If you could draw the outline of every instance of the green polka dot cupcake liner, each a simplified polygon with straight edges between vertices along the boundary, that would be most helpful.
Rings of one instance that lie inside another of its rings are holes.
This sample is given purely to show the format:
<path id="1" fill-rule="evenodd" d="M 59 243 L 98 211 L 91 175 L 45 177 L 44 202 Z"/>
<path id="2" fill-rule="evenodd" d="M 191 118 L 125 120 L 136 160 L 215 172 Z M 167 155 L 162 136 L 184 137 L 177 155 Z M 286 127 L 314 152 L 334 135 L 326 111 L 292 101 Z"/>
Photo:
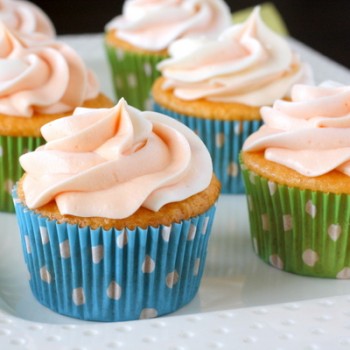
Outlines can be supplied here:
<path id="1" fill-rule="evenodd" d="M 19 179 L 23 175 L 23 171 L 19 163 L 18 158 L 23 154 L 29 151 L 32 151 L 45 142 L 41 137 L 23 137 L 1 136 L 0 134 L 0 212 L 14 212 L 14 207 L 12 197 L 12 189 L 14 185 Z"/>
<path id="2" fill-rule="evenodd" d="M 151 105 L 150 92 L 154 81 L 160 74 L 156 68 L 156 65 L 166 57 L 154 54 L 145 54 L 126 51 L 120 48 L 117 48 L 106 43 L 105 45 L 112 78 L 112 82 L 114 89 L 116 101 L 123 97 L 127 100 L 130 105 L 142 110 L 151 110 Z"/>
<path id="3" fill-rule="evenodd" d="M 199 288 L 205 264 L 208 243 L 216 207 L 215 205 L 202 215 L 167 226 L 152 227 L 120 230 L 115 229 L 105 230 L 101 228 L 96 229 L 63 223 L 43 217 L 30 210 L 19 201 L 14 190 L 13 194 L 25 262 L 29 273 L 29 283 L 34 297 L 43 305 L 57 313 L 84 320 L 111 322 L 133 320 L 157 317 L 173 312 L 190 302 L 195 296 Z"/>
<path id="4" fill-rule="evenodd" d="M 245 141 L 249 135 L 258 130 L 262 123 L 262 120 L 244 121 L 236 121 L 214 120 L 185 115 L 170 110 L 154 102 L 153 103 L 153 110 L 160 113 L 165 114 L 181 122 L 193 130 L 202 140 L 208 149 L 212 159 L 214 172 L 220 181 L 222 194 L 242 194 L 245 192 L 243 180 L 239 163 L 239 154 Z"/>
<path id="5" fill-rule="evenodd" d="M 242 163 L 244 181 L 246 189 L 251 235 L 254 250 L 263 261 L 281 270 L 301 275 L 326 278 L 349 279 L 350 275 L 350 196 L 346 194 L 334 194 L 288 187 L 269 180 L 248 169 Z"/>

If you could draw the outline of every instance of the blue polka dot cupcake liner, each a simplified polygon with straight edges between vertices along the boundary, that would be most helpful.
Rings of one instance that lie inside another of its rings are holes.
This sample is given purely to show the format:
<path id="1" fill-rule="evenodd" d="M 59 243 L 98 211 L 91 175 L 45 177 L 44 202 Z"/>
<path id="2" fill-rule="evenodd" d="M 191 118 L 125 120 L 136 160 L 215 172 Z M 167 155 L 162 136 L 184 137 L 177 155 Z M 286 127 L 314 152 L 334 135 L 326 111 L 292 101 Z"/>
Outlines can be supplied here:
<path id="1" fill-rule="evenodd" d="M 13 193 L 25 262 L 29 273 L 29 283 L 34 297 L 43 305 L 57 313 L 84 320 L 109 322 L 133 320 L 157 317 L 173 312 L 187 304 L 194 298 L 199 288 L 205 264 L 208 243 L 215 211 L 215 205 L 201 215 L 167 226 L 127 229 L 119 230 L 115 229 L 105 230 L 101 228 L 94 229 L 50 220 L 30 210 L 17 199 L 15 189 Z"/>
<path id="2" fill-rule="evenodd" d="M 45 142 L 42 137 L 24 137 L 2 136 L 0 134 L 0 212 L 14 212 L 15 210 L 12 198 L 12 190 L 15 183 L 19 180 L 23 173 L 23 171 L 19 163 L 18 158 L 23 154 L 29 151 L 32 151 Z"/>
<path id="3" fill-rule="evenodd" d="M 325 193 L 318 191 L 294 188 L 279 184 L 259 175 L 248 169 L 242 163 L 244 181 L 246 186 L 247 199 L 252 243 L 255 252 L 262 260 L 276 268 L 299 275 L 327 278 L 350 279 L 350 252 L 349 248 L 350 240 L 349 234 L 350 230 L 350 195 L 344 194 Z"/>
<path id="4" fill-rule="evenodd" d="M 166 57 L 164 55 L 148 54 L 128 51 L 109 45 L 106 41 L 105 46 L 109 64 L 116 101 L 123 97 L 127 100 L 130 105 L 142 110 L 150 110 L 151 106 L 150 91 L 154 81 L 160 74 L 155 66 Z"/>
<path id="5" fill-rule="evenodd" d="M 202 140 L 208 149 L 212 159 L 213 163 L 214 172 L 220 181 L 222 186 L 221 191 L 222 194 L 244 194 L 245 190 L 239 162 L 239 154 L 245 141 L 249 135 L 258 130 L 262 124 L 261 120 L 246 121 L 242 120 L 235 120 L 231 121 L 208 119 L 185 115 L 168 109 L 154 102 L 153 107 L 154 111 L 165 114 L 181 122 L 193 130 Z"/>

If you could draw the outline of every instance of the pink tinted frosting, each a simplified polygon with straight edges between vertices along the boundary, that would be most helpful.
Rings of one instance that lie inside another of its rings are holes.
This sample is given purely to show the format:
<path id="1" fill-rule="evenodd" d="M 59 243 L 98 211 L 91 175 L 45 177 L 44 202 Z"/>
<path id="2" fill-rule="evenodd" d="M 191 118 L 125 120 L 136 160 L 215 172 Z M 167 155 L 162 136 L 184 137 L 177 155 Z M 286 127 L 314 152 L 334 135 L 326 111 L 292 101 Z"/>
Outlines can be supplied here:
<path id="1" fill-rule="evenodd" d="M 277 99 L 288 96 L 291 87 L 294 83 L 311 81 L 309 68 L 299 60 L 298 56 L 293 52 L 284 38 L 275 33 L 265 25 L 260 16 L 259 6 L 257 7 L 243 24 L 234 25 L 222 32 L 216 40 L 202 39 L 183 39 L 175 42 L 169 47 L 170 58 L 159 63 L 158 68 L 166 79 L 163 89 L 174 89 L 174 93 L 179 99 L 188 100 L 203 99 L 222 102 L 236 102 L 255 106 L 270 105 Z"/>
<path id="2" fill-rule="evenodd" d="M 52 40 L 32 41 L 13 33 L 4 25 L 0 23 L 0 113 L 13 116 L 30 117 L 34 114 L 50 114 L 70 111 L 79 106 L 86 100 L 96 97 L 99 91 L 99 87 L 96 79 L 92 72 L 88 70 L 81 58 L 73 49 L 64 43 Z"/>
<path id="3" fill-rule="evenodd" d="M 15 1 L 11 0 L 0 0 L 0 21 L 13 30 L 25 35 L 34 35 L 38 37 L 42 35 L 53 38 L 55 35 L 55 29 L 49 17 L 37 6 L 30 2 L 19 0 Z"/>
<path id="4" fill-rule="evenodd" d="M 115 18 L 107 24 L 106 29 L 111 30 L 116 29 L 119 38 L 137 47 L 153 51 L 159 51 L 167 48 L 171 42 L 178 38 L 200 36 L 215 36 L 230 25 L 231 21 L 230 9 L 223 0 L 128 0 L 124 2 L 123 10 L 123 14 Z"/>
<path id="5" fill-rule="evenodd" d="M 243 150 L 249 152 L 264 151 L 265 158 L 290 168 L 306 176 L 318 176 L 336 169 L 350 177 L 350 86 L 346 86 L 333 82 L 324 82 L 318 86 L 300 85 L 295 85 L 292 90 L 292 101 L 277 100 L 272 107 L 262 107 L 261 112 L 264 124 L 259 130 L 248 138 L 243 146 Z"/>
<path id="6" fill-rule="evenodd" d="M 128 105 L 122 98 L 115 107 L 108 109 L 97 109 L 77 108 L 72 116 L 53 121 L 42 128 L 42 133 L 47 143 L 35 151 L 21 156 L 19 161 L 27 174 L 23 184 L 26 202 L 29 208 L 37 208 L 55 199 L 61 213 L 84 217 L 96 216 L 116 219 L 128 217 L 142 206 L 156 212 L 167 203 L 181 201 L 207 188 L 212 176 L 212 165 L 210 156 L 204 144 L 194 132 L 176 120 L 155 112 L 142 112 Z"/>

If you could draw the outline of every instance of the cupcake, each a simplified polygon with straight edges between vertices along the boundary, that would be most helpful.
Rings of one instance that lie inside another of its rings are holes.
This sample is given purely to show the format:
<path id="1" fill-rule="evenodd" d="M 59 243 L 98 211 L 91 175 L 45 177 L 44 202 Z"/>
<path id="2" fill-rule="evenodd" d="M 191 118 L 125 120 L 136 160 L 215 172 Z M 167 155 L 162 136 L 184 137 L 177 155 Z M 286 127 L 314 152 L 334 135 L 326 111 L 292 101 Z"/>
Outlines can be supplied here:
<path id="1" fill-rule="evenodd" d="M 262 260 L 282 270 L 302 275 L 332 278 L 350 278 L 349 223 L 350 201 L 350 126 L 349 117 L 350 87 L 331 82 L 326 82 L 317 86 L 303 85 L 294 85 L 290 101 L 277 100 L 272 107 L 265 107 L 260 111 L 265 124 L 247 139 L 243 146 L 241 160 L 249 207 L 250 228 L 255 250 Z"/>
<path id="2" fill-rule="evenodd" d="M 56 34 L 54 26 L 49 17 L 36 5 L 28 1 L 1 0 L 0 17 L 0 21 L 5 24 L 9 28 L 25 36 L 38 39 L 41 38 L 54 38 Z"/>
<path id="3" fill-rule="evenodd" d="M 40 127 L 50 121 L 72 113 L 76 106 L 97 107 L 109 107 L 113 105 L 107 97 L 100 93 L 97 81 L 92 72 L 88 70 L 83 61 L 73 49 L 63 43 L 52 40 L 28 41 L 25 37 L 21 37 L 0 24 L 0 116 L 0 211 L 14 211 L 11 195 L 13 184 L 22 176 L 22 170 L 18 163 L 18 158 L 21 154 L 34 149 L 44 141 L 40 134 Z"/>
<path id="4" fill-rule="evenodd" d="M 61 314 L 85 320 L 104 321 L 121 321 L 160 316 L 174 311 L 191 301 L 198 290 L 204 267 L 208 241 L 221 185 L 213 174 L 210 156 L 202 141 L 187 127 L 169 117 L 153 112 L 143 112 L 130 106 L 122 98 L 115 107 L 99 109 L 77 108 L 72 116 L 60 119 L 43 126 L 42 133 L 47 142 L 35 151 L 21 156 L 20 161 L 25 173 L 14 192 L 14 199 L 25 259 L 30 275 L 30 286 L 36 299 L 50 309 Z"/>
<path id="5" fill-rule="evenodd" d="M 285 39 L 268 28 L 260 17 L 258 6 L 253 11 L 247 21 L 239 25 L 234 25 L 222 32 L 216 40 L 200 39 L 185 39 L 174 42 L 169 49 L 171 58 L 165 60 L 158 64 L 161 75 L 154 84 L 152 91 L 154 102 L 154 110 L 171 116 L 179 120 L 197 132 L 208 148 L 213 159 L 214 171 L 221 182 L 223 193 L 244 193 L 244 188 L 239 167 L 239 152 L 245 139 L 261 125 L 260 106 L 271 105 L 277 98 L 288 98 L 292 84 L 310 79 L 310 73 L 308 68 L 291 49 Z"/>
<path id="6" fill-rule="evenodd" d="M 229 8 L 223 0 L 185 0 L 171 1 L 161 0 L 157 1 L 147 0 L 126 0 L 123 6 L 122 14 L 111 20 L 105 27 L 105 42 L 116 98 L 125 97 L 131 105 L 141 109 L 150 109 L 149 97 L 152 84 L 159 73 L 156 69 L 156 64 L 168 56 L 168 48 L 171 42 L 178 38 L 198 36 L 215 36 L 231 24 L 231 16 Z"/>

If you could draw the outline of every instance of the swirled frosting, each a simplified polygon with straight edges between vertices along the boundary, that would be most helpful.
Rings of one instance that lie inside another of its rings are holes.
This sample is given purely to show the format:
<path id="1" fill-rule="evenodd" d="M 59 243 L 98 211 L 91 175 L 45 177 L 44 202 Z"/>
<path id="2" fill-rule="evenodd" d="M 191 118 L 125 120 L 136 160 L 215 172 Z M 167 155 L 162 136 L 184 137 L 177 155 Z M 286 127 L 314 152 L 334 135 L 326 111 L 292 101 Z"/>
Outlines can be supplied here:
<path id="1" fill-rule="evenodd" d="M 27 1 L 17 0 L 18 1 L 8 0 L 0 0 L 0 21 L 13 30 L 14 30 L 25 35 L 34 35 L 39 38 L 42 35 L 53 38 L 55 35 L 55 29 L 49 17 L 37 6 Z"/>
<path id="2" fill-rule="evenodd" d="M 324 82 L 318 86 L 302 85 L 295 85 L 292 90 L 292 101 L 277 100 L 272 107 L 262 107 L 261 112 L 264 124 L 259 130 L 248 138 L 243 146 L 243 150 L 248 152 L 263 151 L 266 159 L 280 164 L 292 169 L 305 176 L 314 177 L 336 170 L 350 176 L 350 86 L 346 86 L 333 82 Z"/>
<path id="3" fill-rule="evenodd" d="M 122 15 L 116 17 L 106 25 L 106 30 L 116 30 L 117 37 L 139 48 L 146 49 L 150 51 L 159 51 L 167 48 L 171 42 L 178 38 L 200 36 L 215 36 L 230 25 L 231 21 L 230 9 L 223 0 L 128 0 L 124 3 Z"/>
<path id="4" fill-rule="evenodd" d="M 260 16 L 259 7 L 256 7 L 245 23 L 234 25 L 222 32 L 216 40 L 200 39 L 185 39 L 174 42 L 170 47 L 169 52 L 171 57 L 159 63 L 158 68 L 166 79 L 163 89 L 173 89 L 174 95 L 183 100 L 191 100 L 204 99 L 212 101 L 241 103 L 254 106 L 271 105 L 274 100 L 288 96 L 291 86 L 295 83 L 309 82 L 311 78 L 309 68 L 299 60 L 298 56 L 293 52 L 284 38 L 275 33 L 266 26 Z"/>
<path id="5" fill-rule="evenodd" d="M 35 151 L 21 156 L 19 161 L 27 174 L 23 183 L 23 187 L 26 203 L 29 208 L 37 208 L 55 199 L 61 214 L 69 214 L 81 217 L 102 217 L 115 219 L 126 218 L 135 212 L 141 206 L 157 212 L 164 204 L 183 200 L 203 190 L 208 187 L 212 176 L 212 165 L 210 155 L 201 140 L 190 129 L 173 119 L 155 112 L 142 112 L 128 105 L 122 98 L 115 107 L 108 109 L 97 109 L 77 108 L 72 116 L 58 119 L 44 126 L 41 131 L 47 143 Z"/>
<path id="6" fill-rule="evenodd" d="M 41 114 L 50 114 L 67 112 L 82 104 L 86 100 L 96 97 L 99 91 L 99 87 L 95 76 L 85 65 L 83 61 L 73 49 L 64 43 L 52 40 L 40 41 L 28 41 L 11 31 L 4 25 L 0 23 L 0 113 L 13 116 L 30 117 L 36 113 Z"/>

